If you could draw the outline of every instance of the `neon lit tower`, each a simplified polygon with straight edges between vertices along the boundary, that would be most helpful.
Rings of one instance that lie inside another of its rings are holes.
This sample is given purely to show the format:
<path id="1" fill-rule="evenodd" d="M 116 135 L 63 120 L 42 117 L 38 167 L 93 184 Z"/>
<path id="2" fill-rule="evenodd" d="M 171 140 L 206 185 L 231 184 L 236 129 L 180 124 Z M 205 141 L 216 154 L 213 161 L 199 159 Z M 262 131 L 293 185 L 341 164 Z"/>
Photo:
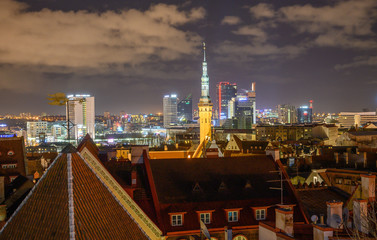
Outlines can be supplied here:
<path id="1" fill-rule="evenodd" d="M 206 52 L 205 54 L 206 47 L 205 49 L 205 44 L 203 41 L 203 53 L 204 57 L 202 65 L 202 71 L 203 71 L 201 79 L 201 95 L 200 100 L 198 104 L 199 111 L 200 131 L 200 142 L 201 144 L 205 138 L 206 140 L 206 137 L 212 138 L 211 124 L 212 120 L 212 109 L 213 105 L 210 98 L 209 93 L 209 77 L 207 71 Z"/>

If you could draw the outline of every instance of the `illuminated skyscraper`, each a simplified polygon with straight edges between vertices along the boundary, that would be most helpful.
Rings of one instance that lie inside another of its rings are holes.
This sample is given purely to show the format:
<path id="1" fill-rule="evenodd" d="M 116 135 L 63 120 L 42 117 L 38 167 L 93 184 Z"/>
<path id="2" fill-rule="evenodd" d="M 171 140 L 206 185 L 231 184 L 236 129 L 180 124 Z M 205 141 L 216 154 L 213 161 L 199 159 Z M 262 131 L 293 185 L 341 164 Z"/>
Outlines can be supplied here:
<path id="1" fill-rule="evenodd" d="M 163 99 L 163 117 L 164 127 L 167 128 L 172 125 L 177 124 L 177 96 L 176 94 L 173 94 L 169 95 L 165 95 Z"/>
<path id="2" fill-rule="evenodd" d="M 280 105 L 278 105 L 277 109 L 279 120 L 280 123 L 287 124 L 287 123 L 290 124 L 296 123 L 296 110 L 295 106 L 284 104 Z"/>
<path id="3" fill-rule="evenodd" d="M 89 95 L 67 95 L 68 101 L 66 110 L 67 116 L 74 125 L 70 132 L 70 138 L 77 140 L 84 137 L 88 132 L 92 139 L 96 138 L 95 137 L 95 98 Z"/>
<path id="4" fill-rule="evenodd" d="M 217 86 L 217 91 L 216 89 L 217 96 L 218 112 L 219 116 L 219 120 L 224 120 L 228 118 L 228 105 L 232 98 L 236 97 L 237 89 L 237 85 L 234 83 L 224 82 L 220 82 Z"/>
<path id="5" fill-rule="evenodd" d="M 209 77 L 207 71 L 206 52 L 205 43 L 203 43 L 203 57 L 204 55 L 202 66 L 201 89 L 201 95 L 200 100 L 198 104 L 199 111 L 200 131 L 200 142 L 201 142 L 208 137 L 211 139 L 212 135 L 211 129 L 212 115 L 212 109 L 213 105 L 210 98 L 209 93 Z"/>
<path id="6" fill-rule="evenodd" d="M 310 123 L 312 123 L 312 108 L 311 108 L 307 106 L 302 106 L 297 109 L 297 120 L 299 124 Z"/>
<path id="7" fill-rule="evenodd" d="M 177 109 L 178 119 L 179 122 L 188 122 L 192 121 L 192 99 L 191 94 L 179 102 L 178 105 Z"/>

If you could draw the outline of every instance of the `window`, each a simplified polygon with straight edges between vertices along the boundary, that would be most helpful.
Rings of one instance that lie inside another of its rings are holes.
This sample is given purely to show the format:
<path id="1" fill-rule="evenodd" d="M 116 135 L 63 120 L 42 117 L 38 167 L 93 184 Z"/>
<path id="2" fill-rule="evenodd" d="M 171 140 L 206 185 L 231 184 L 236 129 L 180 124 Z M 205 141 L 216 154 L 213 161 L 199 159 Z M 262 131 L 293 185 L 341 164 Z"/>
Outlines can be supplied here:
<path id="1" fill-rule="evenodd" d="M 183 222 L 183 218 L 182 214 L 177 214 L 179 215 L 171 215 L 171 225 L 174 226 L 182 226 Z"/>
<path id="2" fill-rule="evenodd" d="M 318 177 L 314 176 L 313 178 L 313 182 L 315 185 L 318 181 Z"/>
<path id="3" fill-rule="evenodd" d="M 14 151 L 10 150 L 11 151 L 8 151 L 7 155 L 10 156 L 14 155 Z"/>
<path id="4" fill-rule="evenodd" d="M 255 212 L 256 216 L 256 220 L 265 220 L 266 218 L 266 209 L 257 209 Z"/>
<path id="5" fill-rule="evenodd" d="M 238 211 L 229 211 L 228 214 L 228 222 L 237 222 L 238 220 Z"/>
<path id="6" fill-rule="evenodd" d="M 203 223 L 208 224 L 212 223 L 211 222 L 211 214 L 209 213 L 200 213 L 200 219 Z"/>
<path id="7" fill-rule="evenodd" d="M 247 238 L 246 237 L 242 235 L 237 235 L 239 236 L 236 236 L 232 239 L 235 240 L 247 240 Z"/>

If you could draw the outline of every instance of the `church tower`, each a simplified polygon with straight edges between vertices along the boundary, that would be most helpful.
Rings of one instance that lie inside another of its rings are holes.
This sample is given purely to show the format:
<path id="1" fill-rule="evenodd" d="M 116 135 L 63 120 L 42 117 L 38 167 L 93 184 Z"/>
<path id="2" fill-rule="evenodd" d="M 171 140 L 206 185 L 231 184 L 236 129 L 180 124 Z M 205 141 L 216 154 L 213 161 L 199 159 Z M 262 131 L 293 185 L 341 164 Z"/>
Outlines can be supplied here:
<path id="1" fill-rule="evenodd" d="M 207 71 L 206 52 L 205 54 L 206 47 L 205 49 L 205 44 L 203 41 L 203 49 L 204 59 L 202 65 L 202 71 L 203 71 L 201 79 L 201 95 L 200 100 L 198 104 L 199 111 L 200 131 L 200 142 L 201 144 L 206 137 L 209 137 L 209 140 L 213 139 L 212 138 L 211 124 L 212 122 L 212 109 L 213 105 L 210 98 L 209 93 L 209 77 Z"/>

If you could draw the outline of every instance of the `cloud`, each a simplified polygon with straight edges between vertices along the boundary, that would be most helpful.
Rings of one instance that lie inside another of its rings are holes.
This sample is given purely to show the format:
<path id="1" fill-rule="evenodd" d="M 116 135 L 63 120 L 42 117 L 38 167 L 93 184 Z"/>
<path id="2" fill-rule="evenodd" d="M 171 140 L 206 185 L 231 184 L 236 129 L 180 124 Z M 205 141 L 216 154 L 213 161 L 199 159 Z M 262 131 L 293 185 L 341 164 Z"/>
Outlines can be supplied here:
<path id="1" fill-rule="evenodd" d="M 235 16 L 225 16 L 222 21 L 221 24 L 224 25 L 236 25 L 240 23 L 241 23 L 241 19 L 239 17 Z"/>
<path id="2" fill-rule="evenodd" d="M 231 41 L 224 41 L 216 48 L 215 52 L 221 56 L 227 56 L 222 58 L 220 57 L 216 58 L 224 62 L 226 61 L 230 62 L 235 61 L 239 62 L 244 61 L 251 61 L 258 57 L 258 58 L 273 59 L 279 57 L 292 58 L 297 56 L 306 50 L 304 46 L 285 45 L 285 46 L 279 47 L 275 45 L 267 43 L 260 43 L 256 42 L 248 44 L 241 44 Z"/>
<path id="3" fill-rule="evenodd" d="M 272 6 L 273 5 L 262 3 L 261 3 L 249 8 L 249 10 L 253 17 L 258 18 L 256 19 L 267 18 L 272 18 L 275 16 L 275 12 Z"/>
<path id="4" fill-rule="evenodd" d="M 350 68 L 354 68 L 362 66 L 377 66 L 377 56 L 364 56 L 360 57 L 357 57 L 354 62 L 346 64 L 339 64 L 335 66 L 336 71 L 337 70 L 341 70 Z"/>
<path id="5" fill-rule="evenodd" d="M 294 27 L 300 33 L 308 33 L 313 35 L 314 39 L 313 43 L 318 46 L 325 46 L 349 48 L 377 48 L 376 36 L 372 29 L 373 25 L 376 21 L 377 14 L 376 9 L 377 5 L 377 1 L 373 0 L 361 0 L 357 1 L 341 1 L 331 6 L 314 7 L 308 4 L 303 6 L 298 5 L 279 8 L 279 17 L 277 21 L 287 23 Z"/>
<path id="6" fill-rule="evenodd" d="M 145 11 L 131 9 L 118 12 L 109 11 L 101 13 L 90 13 L 86 11 L 69 12 L 55 11 L 45 9 L 35 12 L 26 11 L 27 5 L 11 0 L 2 0 L 0 4 L 0 62 L 8 64 L 58 67 L 67 68 L 88 68 L 101 71 L 126 65 L 133 65 L 156 61 L 170 61 L 199 53 L 197 48 L 201 41 L 201 37 L 193 32 L 182 30 L 181 27 L 188 23 L 195 22 L 205 17 L 205 10 L 201 8 L 193 8 L 187 11 L 179 10 L 177 6 L 162 4 L 153 5 Z"/>
<path id="7" fill-rule="evenodd" d="M 232 32 L 235 34 L 239 35 L 243 35 L 256 37 L 261 40 L 261 41 L 266 39 L 266 33 L 260 28 L 253 26 L 243 26 Z"/>

